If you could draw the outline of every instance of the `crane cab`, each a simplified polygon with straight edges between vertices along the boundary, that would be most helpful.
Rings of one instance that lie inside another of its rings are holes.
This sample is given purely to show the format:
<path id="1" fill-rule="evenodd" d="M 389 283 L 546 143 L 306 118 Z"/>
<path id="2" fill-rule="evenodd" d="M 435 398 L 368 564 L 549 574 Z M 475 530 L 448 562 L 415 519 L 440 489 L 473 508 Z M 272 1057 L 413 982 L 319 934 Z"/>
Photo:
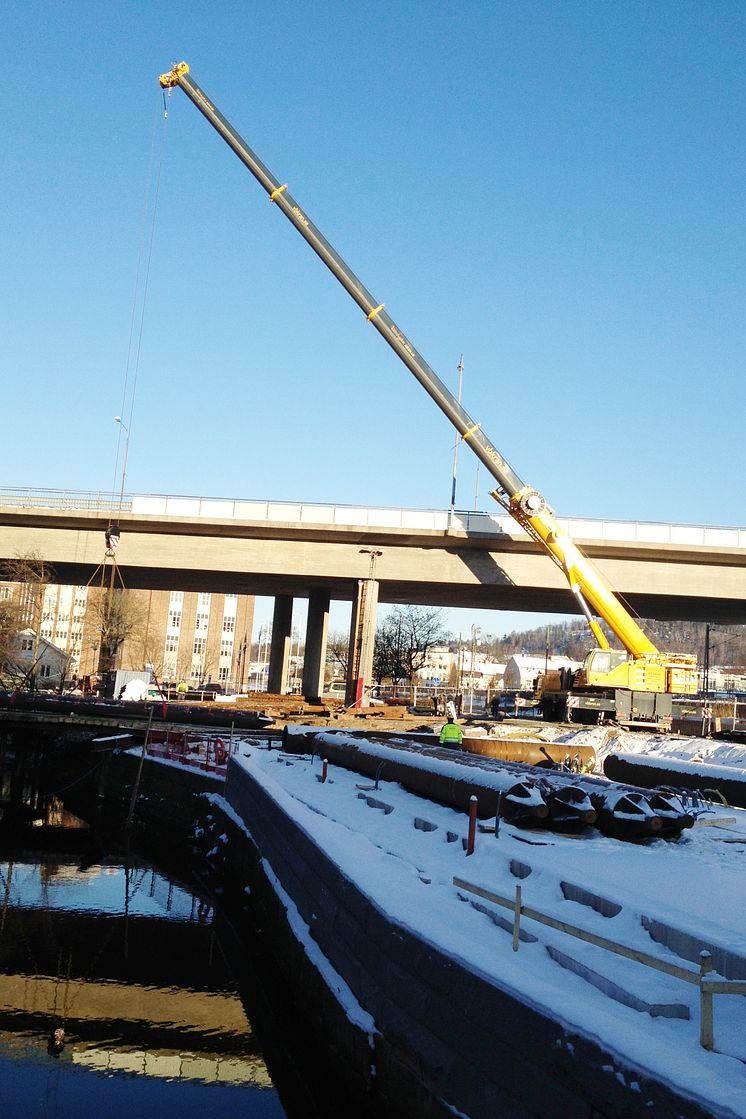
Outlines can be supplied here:
<path id="1" fill-rule="evenodd" d="M 697 691 L 696 658 L 682 654 L 647 653 L 638 657 L 633 657 L 621 651 L 606 649 L 594 649 L 586 655 L 582 668 L 576 675 L 573 683 L 577 686 L 626 688 L 633 691 L 669 694 L 693 694 Z"/>

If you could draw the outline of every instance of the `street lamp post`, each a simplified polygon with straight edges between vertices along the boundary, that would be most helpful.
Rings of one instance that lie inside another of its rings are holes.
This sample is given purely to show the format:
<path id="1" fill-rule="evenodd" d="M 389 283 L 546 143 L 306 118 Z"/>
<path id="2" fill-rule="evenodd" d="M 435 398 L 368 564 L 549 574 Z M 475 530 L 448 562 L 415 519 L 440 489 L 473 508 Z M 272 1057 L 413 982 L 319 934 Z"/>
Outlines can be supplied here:
<path id="1" fill-rule="evenodd" d="M 469 714 L 473 713 L 474 674 L 474 667 L 477 638 L 481 635 L 481 628 L 472 624 L 471 631 L 470 662 L 470 672 L 469 676 L 470 688 Z"/>

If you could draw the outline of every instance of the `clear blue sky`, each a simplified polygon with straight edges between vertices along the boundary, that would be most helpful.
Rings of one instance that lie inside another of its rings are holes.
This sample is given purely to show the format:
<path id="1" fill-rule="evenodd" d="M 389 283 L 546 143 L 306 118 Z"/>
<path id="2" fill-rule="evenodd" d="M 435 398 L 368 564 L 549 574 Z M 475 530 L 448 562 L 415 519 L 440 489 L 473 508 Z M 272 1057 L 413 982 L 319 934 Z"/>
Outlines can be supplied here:
<path id="1" fill-rule="evenodd" d="M 128 491 L 444 508 L 450 497 L 453 438 L 448 422 L 185 96 L 174 92 L 165 129 L 158 75 L 184 57 L 201 86 L 304 208 L 454 392 L 459 356 L 464 355 L 463 403 L 523 478 L 540 488 L 560 515 L 743 525 L 746 454 L 744 450 L 746 5 L 740 2 L 385 2 L 373 8 L 328 0 L 311 3 L 31 3 L 11 7 L 5 17 L 2 269 L 4 424 L 2 447 L 4 485 L 116 489 L 117 413 L 129 421 Z M 151 155 L 165 142 L 155 227 L 143 221 Z M 458 506 L 475 506 L 476 466 L 466 451 L 460 455 Z M 137 286 L 139 258 L 151 261 L 141 336 Z M 483 470 L 476 504 L 490 506 Z"/>

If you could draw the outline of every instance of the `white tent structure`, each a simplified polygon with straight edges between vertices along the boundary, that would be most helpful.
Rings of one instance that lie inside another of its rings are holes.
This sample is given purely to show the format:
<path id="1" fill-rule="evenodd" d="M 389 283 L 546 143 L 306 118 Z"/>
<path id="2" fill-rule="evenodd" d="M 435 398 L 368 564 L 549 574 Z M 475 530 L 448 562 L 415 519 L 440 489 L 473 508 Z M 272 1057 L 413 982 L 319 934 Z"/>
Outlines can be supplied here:
<path id="1" fill-rule="evenodd" d="M 532 656 L 521 654 L 516 654 L 508 659 L 503 677 L 503 686 L 505 690 L 524 691 L 533 690 L 537 677 L 547 670 L 566 668 L 576 670 L 582 665 L 578 662 L 563 656 Z"/>

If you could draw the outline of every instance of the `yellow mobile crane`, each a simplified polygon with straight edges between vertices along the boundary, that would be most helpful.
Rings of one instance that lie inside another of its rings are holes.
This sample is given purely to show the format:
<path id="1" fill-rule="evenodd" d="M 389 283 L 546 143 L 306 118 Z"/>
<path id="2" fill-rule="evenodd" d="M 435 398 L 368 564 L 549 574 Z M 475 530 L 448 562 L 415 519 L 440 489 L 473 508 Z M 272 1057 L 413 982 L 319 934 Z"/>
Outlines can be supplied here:
<path id="1" fill-rule="evenodd" d="M 663 653 L 657 649 L 581 551 L 563 531 L 543 496 L 520 478 L 393 321 L 383 306 L 371 295 L 290 194 L 286 185 L 275 178 L 189 75 L 189 66 L 183 61 L 159 79 L 163 89 L 180 87 L 256 178 L 270 198 L 305 239 L 433 399 L 498 484 L 491 494 L 562 570 L 598 644 L 571 678 L 548 673 L 541 686 L 542 707 L 547 717 L 562 718 L 575 709 L 583 722 L 608 716 L 620 722 L 646 721 L 663 722 L 671 716 L 673 695 L 692 695 L 697 691 L 696 656 Z M 597 618 L 603 620 L 624 648 L 612 650 Z"/>

